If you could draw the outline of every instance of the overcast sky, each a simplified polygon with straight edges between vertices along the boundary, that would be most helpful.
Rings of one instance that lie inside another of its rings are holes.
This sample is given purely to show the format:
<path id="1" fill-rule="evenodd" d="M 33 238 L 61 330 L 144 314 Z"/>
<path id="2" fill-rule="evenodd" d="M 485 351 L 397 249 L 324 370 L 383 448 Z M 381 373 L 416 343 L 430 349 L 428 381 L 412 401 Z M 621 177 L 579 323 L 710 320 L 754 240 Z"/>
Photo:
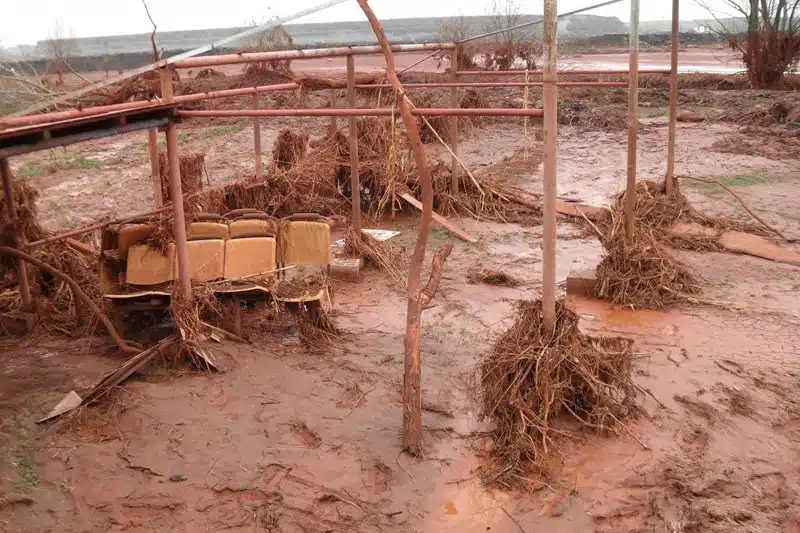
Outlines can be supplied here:
<path id="1" fill-rule="evenodd" d="M 150 32 L 151 26 L 140 0 L 1 0 L 4 5 L 0 30 L 0 42 L 4 46 L 35 43 L 48 37 L 59 23 L 68 35 L 79 37 L 114 35 Z M 253 20 L 260 21 L 276 16 L 285 16 L 321 3 L 323 0 L 214 0 L 148 0 L 147 4 L 160 31 L 197 29 L 242 26 Z M 485 15 L 491 6 L 493 0 L 371 0 L 370 4 L 379 18 L 389 18 L 450 16 L 457 12 L 466 15 Z M 304 18 L 296 22 L 321 22 L 355 20 L 366 20 L 355 0 L 349 0 L 343 4 Z M 642 21 L 666 20 L 671 17 L 671 2 L 667 0 L 640 0 Z M 623 21 L 629 20 L 630 0 L 592 11 L 593 14 L 619 17 Z M 708 17 L 706 11 L 696 5 L 696 0 L 681 0 L 681 20 L 689 20 Z M 558 0 L 558 12 L 566 12 L 597 3 L 601 0 Z M 542 0 L 516 0 L 526 13 L 538 14 L 542 12 Z M 725 0 L 708 0 L 712 4 L 720 4 Z"/>

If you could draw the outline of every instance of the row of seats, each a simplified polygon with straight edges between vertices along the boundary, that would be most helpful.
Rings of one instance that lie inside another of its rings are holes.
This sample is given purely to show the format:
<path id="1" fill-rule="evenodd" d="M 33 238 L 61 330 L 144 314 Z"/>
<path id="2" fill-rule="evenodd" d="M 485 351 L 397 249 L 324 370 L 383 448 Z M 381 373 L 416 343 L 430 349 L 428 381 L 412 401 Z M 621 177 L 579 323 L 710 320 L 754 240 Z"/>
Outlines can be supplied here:
<path id="1" fill-rule="evenodd" d="M 282 265 L 312 265 L 327 266 L 330 262 L 330 227 L 323 222 L 291 221 L 284 225 L 283 233 L 277 237 L 277 225 L 275 220 L 239 219 L 229 223 L 215 222 L 195 222 L 188 225 L 187 233 L 190 274 L 193 280 L 201 281 L 232 280 L 256 276 L 273 271 L 277 268 L 279 243 L 282 251 L 280 259 Z M 121 227 L 118 237 L 118 251 L 121 258 L 127 259 L 126 282 L 131 285 L 148 286 L 166 283 L 177 279 L 177 262 L 174 244 L 170 244 L 165 256 L 143 243 L 155 229 L 146 223 Z"/>

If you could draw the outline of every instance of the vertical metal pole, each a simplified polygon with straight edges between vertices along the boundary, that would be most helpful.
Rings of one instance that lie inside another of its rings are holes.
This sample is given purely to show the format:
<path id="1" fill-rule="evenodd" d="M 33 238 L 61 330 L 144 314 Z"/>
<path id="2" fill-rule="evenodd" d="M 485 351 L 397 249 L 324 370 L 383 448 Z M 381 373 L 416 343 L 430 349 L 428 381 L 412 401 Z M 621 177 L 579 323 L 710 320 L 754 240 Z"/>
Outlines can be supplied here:
<path id="1" fill-rule="evenodd" d="M 0 174 L 2 174 L 3 187 L 6 203 L 6 209 L 9 222 L 13 224 L 17 217 L 16 200 L 14 195 L 12 177 L 9 163 L 7 158 L 0 158 Z M 32 300 L 26 266 L 23 260 L 17 259 L 18 284 L 24 310 L 29 311 L 32 306 Z M 23 243 L 24 239 L 18 230 L 15 230 L 15 239 L 17 248 Z"/>
<path id="2" fill-rule="evenodd" d="M 165 103 L 169 103 L 173 101 L 174 97 L 172 74 L 172 70 L 168 68 L 161 68 L 159 70 L 161 89 L 161 100 Z"/>
<path id="3" fill-rule="evenodd" d="M 556 254 L 556 215 L 557 177 L 557 82 L 558 78 L 557 67 L 557 0 L 544 0 L 544 25 L 543 36 L 544 58 L 543 85 L 544 107 L 543 127 L 544 137 L 544 173 L 543 196 L 543 287 L 542 295 L 543 317 L 546 332 L 553 333 L 555 326 Z"/>
<path id="4" fill-rule="evenodd" d="M 451 161 L 452 172 L 451 185 L 451 194 L 454 196 L 458 195 L 459 189 L 459 173 L 460 165 L 457 157 L 458 143 L 458 117 L 454 116 L 450 118 L 450 133 L 451 149 L 453 153 Z M 455 48 L 452 52 L 452 56 L 450 78 L 451 82 L 458 82 L 458 77 L 457 73 L 458 67 L 458 55 L 461 47 L 457 44 Z M 450 93 L 450 107 L 454 109 L 458 107 L 458 88 L 452 87 Z"/>
<path id="5" fill-rule="evenodd" d="M 179 281 L 183 296 L 191 299 L 191 286 L 185 217 L 181 177 L 180 173 L 177 134 L 177 127 L 174 122 L 170 122 L 167 127 L 166 134 L 166 145 L 169 170 L 171 200 L 173 205 L 173 227 L 177 256 Z"/>
<path id="6" fill-rule="evenodd" d="M 351 187 L 352 215 L 352 224 L 357 236 L 361 231 L 360 179 L 359 174 L 358 140 L 357 121 L 357 116 L 351 116 L 350 121 L 349 141 L 350 147 Z M 348 106 L 353 109 L 357 107 L 355 84 L 354 59 L 352 55 L 346 56 L 347 64 L 347 76 Z"/>
<path id="7" fill-rule="evenodd" d="M 338 128 L 337 119 L 335 116 L 331 116 L 330 119 L 329 131 L 328 135 L 333 136 L 336 132 Z M 336 89 L 331 88 L 329 91 L 329 106 L 332 110 L 336 108 Z"/>
<path id="8" fill-rule="evenodd" d="M 673 190 L 675 160 L 676 140 L 677 107 L 678 85 L 678 68 L 680 39 L 679 38 L 679 0 L 673 0 L 672 25 L 672 37 L 669 110 L 668 141 L 668 155 L 665 185 L 667 194 L 671 194 Z"/>
<path id="9" fill-rule="evenodd" d="M 260 117 L 254 117 L 253 120 L 254 142 L 255 160 L 255 174 L 256 180 L 262 180 L 262 153 L 261 138 Z M 253 109 L 259 109 L 259 97 L 257 92 L 253 96 Z"/>
<path id="10" fill-rule="evenodd" d="M 157 129 L 153 128 L 148 130 L 148 148 L 150 163 L 151 180 L 153 189 L 153 195 L 155 208 L 159 208 L 163 206 L 163 197 L 161 184 L 157 142 Z"/>
<path id="11" fill-rule="evenodd" d="M 631 0 L 630 31 L 629 43 L 630 47 L 629 74 L 629 118 L 628 141 L 627 180 L 624 209 L 625 213 L 625 223 L 626 235 L 630 238 L 634 234 L 635 192 L 637 169 L 637 140 L 638 118 L 639 38 L 639 0 Z"/>

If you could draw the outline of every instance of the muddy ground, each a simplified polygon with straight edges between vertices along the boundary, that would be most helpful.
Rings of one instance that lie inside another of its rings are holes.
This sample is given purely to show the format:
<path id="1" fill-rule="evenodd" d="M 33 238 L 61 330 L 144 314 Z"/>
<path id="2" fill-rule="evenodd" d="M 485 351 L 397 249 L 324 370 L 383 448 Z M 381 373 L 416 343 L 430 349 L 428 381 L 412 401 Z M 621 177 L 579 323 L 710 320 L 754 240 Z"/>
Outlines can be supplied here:
<path id="1" fill-rule="evenodd" d="M 425 312 L 423 330 L 425 457 L 410 458 L 400 448 L 402 361 L 405 301 L 402 289 L 371 269 L 360 283 L 336 283 L 333 317 L 348 335 L 322 353 L 309 353 L 291 329 L 270 333 L 259 316 L 249 316 L 251 343 L 214 346 L 227 371 L 211 374 L 155 364 L 81 417 L 38 427 L 35 423 L 69 390 L 84 390 L 122 359 L 100 339 L 33 338 L 1 340 L 0 377 L 0 531 L 270 531 L 274 532 L 373 531 L 525 531 L 787 532 L 800 530 L 798 453 L 800 449 L 800 278 L 797 267 L 726 253 L 677 252 L 703 280 L 705 297 L 725 303 L 719 306 L 685 307 L 665 312 L 630 311 L 587 300 L 571 299 L 586 331 L 624 335 L 635 340 L 635 380 L 653 395 L 641 397 L 646 413 L 619 436 L 589 434 L 554 457 L 554 473 L 541 491 L 509 493 L 485 489 L 476 472 L 485 457 L 489 426 L 479 413 L 475 366 L 510 320 L 514 301 L 538 296 L 541 277 L 541 227 L 462 220 L 457 222 L 478 238 L 475 245 L 457 241 L 433 308 Z M 15 170 L 42 190 L 40 209 L 48 227 L 73 227 L 99 216 L 142 212 L 152 205 L 144 134 L 133 134 L 13 160 Z M 741 134 L 737 124 L 712 120 L 698 124 L 678 124 L 677 173 L 721 180 L 739 193 L 754 210 L 790 237 L 800 238 L 800 173 L 795 154 L 757 155 L 714 151 L 716 141 Z M 626 174 L 626 131 L 564 124 L 559 133 L 559 194 L 601 206 L 622 189 Z M 205 152 L 208 183 L 219 184 L 253 174 L 252 128 L 247 121 L 221 124 L 189 123 L 180 126 L 180 150 Z M 466 164 L 480 173 L 524 148 L 534 155 L 542 149 L 535 124 L 523 135 L 521 119 L 477 126 L 463 137 L 459 148 Z M 667 132 L 665 107 L 653 98 L 640 109 L 639 178 L 659 178 L 664 174 Z M 603 254 L 599 242 L 567 219 L 559 220 L 558 280 L 563 281 L 571 270 L 595 266 Z M 732 197 L 710 185 L 685 181 L 682 188 L 700 212 L 746 218 Z M 465 275 L 475 266 L 500 268 L 524 282 L 514 289 L 469 284 Z M 262 144 L 267 155 L 281 127 L 289 125 L 319 138 L 327 127 L 327 120 L 264 121 Z M 541 159 L 532 155 L 530 164 L 499 167 L 523 188 L 541 191 Z M 708 104 L 698 104 L 701 93 L 683 91 L 682 98 L 713 120 L 725 111 L 718 103 L 752 96 L 710 91 Z M 410 251 L 416 226 L 414 213 L 402 213 L 395 222 L 382 222 L 403 232 L 396 242 Z M 450 237 L 444 229 L 433 228 L 431 250 Z M 441 147 L 428 147 L 433 156 L 449 158 Z M 757 139 L 777 144 L 768 133 Z"/>

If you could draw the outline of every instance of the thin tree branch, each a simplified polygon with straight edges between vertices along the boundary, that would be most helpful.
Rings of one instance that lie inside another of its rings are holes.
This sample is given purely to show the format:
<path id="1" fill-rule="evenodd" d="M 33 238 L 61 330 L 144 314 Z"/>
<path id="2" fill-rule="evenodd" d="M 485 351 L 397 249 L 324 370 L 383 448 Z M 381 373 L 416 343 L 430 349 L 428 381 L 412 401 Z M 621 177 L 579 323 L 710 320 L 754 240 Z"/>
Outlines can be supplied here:
<path id="1" fill-rule="evenodd" d="M 147 15 L 150 21 L 153 26 L 153 30 L 151 36 L 151 41 L 153 52 L 153 61 L 155 62 L 159 61 L 160 57 L 157 46 L 155 38 L 157 26 L 152 17 L 150 13 L 147 5 L 145 0 L 142 0 Z"/>

